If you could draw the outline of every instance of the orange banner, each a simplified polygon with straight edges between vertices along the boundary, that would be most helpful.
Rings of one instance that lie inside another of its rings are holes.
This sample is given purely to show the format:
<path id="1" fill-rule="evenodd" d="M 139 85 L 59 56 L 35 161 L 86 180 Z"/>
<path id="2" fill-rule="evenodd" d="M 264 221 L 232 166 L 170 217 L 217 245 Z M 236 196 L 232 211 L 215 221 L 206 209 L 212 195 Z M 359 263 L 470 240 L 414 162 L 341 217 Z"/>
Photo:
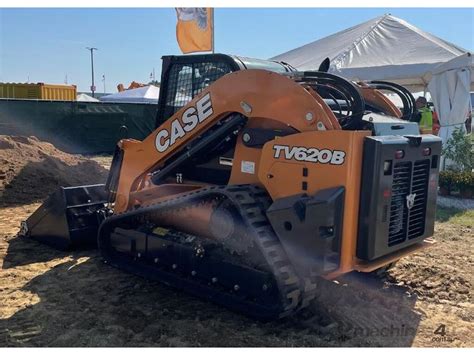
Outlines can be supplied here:
<path id="1" fill-rule="evenodd" d="M 213 32 L 214 28 L 213 19 L 213 8 L 176 8 L 177 18 L 176 36 L 180 48 L 183 53 L 187 53 L 207 51 L 213 51 Z"/>

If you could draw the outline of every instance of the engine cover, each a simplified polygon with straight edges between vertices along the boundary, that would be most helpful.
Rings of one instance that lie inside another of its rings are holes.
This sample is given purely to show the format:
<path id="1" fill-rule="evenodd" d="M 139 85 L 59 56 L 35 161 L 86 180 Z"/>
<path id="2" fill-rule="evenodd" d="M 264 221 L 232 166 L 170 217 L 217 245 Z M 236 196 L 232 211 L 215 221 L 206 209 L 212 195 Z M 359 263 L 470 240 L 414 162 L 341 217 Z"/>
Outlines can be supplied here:
<path id="1" fill-rule="evenodd" d="M 364 143 L 362 177 L 357 248 L 357 257 L 364 260 L 372 260 L 419 242 L 433 234 L 434 228 L 438 180 L 439 162 L 441 151 L 441 139 L 432 135 L 412 135 L 410 136 L 378 136 L 366 137 Z"/>

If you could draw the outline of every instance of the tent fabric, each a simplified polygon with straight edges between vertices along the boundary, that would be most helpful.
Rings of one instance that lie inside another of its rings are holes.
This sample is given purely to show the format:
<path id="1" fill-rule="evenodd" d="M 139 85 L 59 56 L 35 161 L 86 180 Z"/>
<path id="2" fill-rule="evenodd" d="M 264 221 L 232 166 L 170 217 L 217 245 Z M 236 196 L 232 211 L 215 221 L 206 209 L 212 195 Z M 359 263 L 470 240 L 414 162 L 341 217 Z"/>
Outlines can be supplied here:
<path id="1" fill-rule="evenodd" d="M 428 86 L 430 92 L 433 100 L 433 103 L 438 114 L 440 125 L 439 135 L 445 143 L 455 129 L 460 129 L 465 130 L 465 123 L 470 107 L 470 102 L 471 60 L 470 56 L 464 56 L 464 58 L 455 58 L 456 63 L 448 62 L 439 66 L 434 72 Z M 464 60 L 464 67 L 462 67 L 463 63 L 460 59 Z"/>
<path id="2" fill-rule="evenodd" d="M 83 93 L 79 94 L 78 94 L 76 98 L 76 101 L 83 102 L 99 102 L 99 100 L 93 97 Z"/>
<path id="3" fill-rule="evenodd" d="M 100 99 L 100 101 L 107 102 L 116 102 L 139 103 L 146 103 L 157 104 L 159 96 L 159 88 L 153 85 L 149 85 L 143 87 L 127 90 L 109 95 L 103 96 Z"/>
<path id="4" fill-rule="evenodd" d="M 430 73 L 441 64 L 463 55 L 469 51 L 419 29 L 403 20 L 387 14 L 376 18 L 271 58 L 273 60 L 287 62 L 299 70 L 316 70 L 325 58 L 329 57 L 331 63 L 329 72 L 343 76 L 351 80 L 390 80 L 405 86 L 412 91 L 421 91 L 427 87 Z M 471 81 L 474 87 L 474 77 Z"/>

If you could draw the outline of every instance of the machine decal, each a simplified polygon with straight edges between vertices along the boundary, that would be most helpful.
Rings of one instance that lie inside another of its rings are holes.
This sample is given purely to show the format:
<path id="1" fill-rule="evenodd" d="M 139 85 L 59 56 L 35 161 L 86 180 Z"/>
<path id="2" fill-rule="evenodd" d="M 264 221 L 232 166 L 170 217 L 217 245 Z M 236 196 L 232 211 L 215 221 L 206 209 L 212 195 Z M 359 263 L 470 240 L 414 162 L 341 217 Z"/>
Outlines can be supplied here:
<path id="1" fill-rule="evenodd" d="M 413 193 L 406 196 L 406 204 L 408 209 L 411 210 L 411 209 L 414 205 L 416 196 L 416 193 Z"/>
<path id="2" fill-rule="evenodd" d="M 163 129 L 158 132 L 155 139 L 155 146 L 158 151 L 162 153 L 175 144 L 180 139 L 184 137 L 188 133 L 194 130 L 196 127 L 213 114 L 213 108 L 210 93 L 208 93 L 196 102 L 196 106 L 188 107 L 183 113 L 180 119 L 178 117 L 171 122 L 171 130 Z"/>
<path id="3" fill-rule="evenodd" d="M 241 172 L 251 174 L 255 174 L 255 162 L 249 161 L 242 161 L 241 164 Z"/>
<path id="4" fill-rule="evenodd" d="M 321 149 L 301 147 L 292 147 L 284 145 L 274 145 L 273 148 L 275 151 L 274 158 L 278 158 L 282 157 L 287 160 L 293 160 L 310 162 L 315 163 L 338 165 L 342 165 L 344 162 L 346 154 L 344 151 L 325 149 Z"/>

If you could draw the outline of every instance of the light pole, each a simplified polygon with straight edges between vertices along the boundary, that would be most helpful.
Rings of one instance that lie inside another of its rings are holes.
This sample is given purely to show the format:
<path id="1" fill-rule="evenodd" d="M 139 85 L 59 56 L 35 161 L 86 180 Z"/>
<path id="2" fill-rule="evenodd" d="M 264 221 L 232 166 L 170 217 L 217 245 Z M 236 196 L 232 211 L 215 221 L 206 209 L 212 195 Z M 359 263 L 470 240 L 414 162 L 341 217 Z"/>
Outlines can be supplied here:
<path id="1" fill-rule="evenodd" d="M 94 97 L 94 93 L 96 90 L 94 83 L 94 67 L 93 56 L 93 52 L 94 50 L 98 50 L 98 48 L 92 47 L 86 47 L 86 49 L 90 51 L 91 55 L 91 62 L 92 80 L 92 84 L 90 90 L 91 88 L 92 97 Z"/>

